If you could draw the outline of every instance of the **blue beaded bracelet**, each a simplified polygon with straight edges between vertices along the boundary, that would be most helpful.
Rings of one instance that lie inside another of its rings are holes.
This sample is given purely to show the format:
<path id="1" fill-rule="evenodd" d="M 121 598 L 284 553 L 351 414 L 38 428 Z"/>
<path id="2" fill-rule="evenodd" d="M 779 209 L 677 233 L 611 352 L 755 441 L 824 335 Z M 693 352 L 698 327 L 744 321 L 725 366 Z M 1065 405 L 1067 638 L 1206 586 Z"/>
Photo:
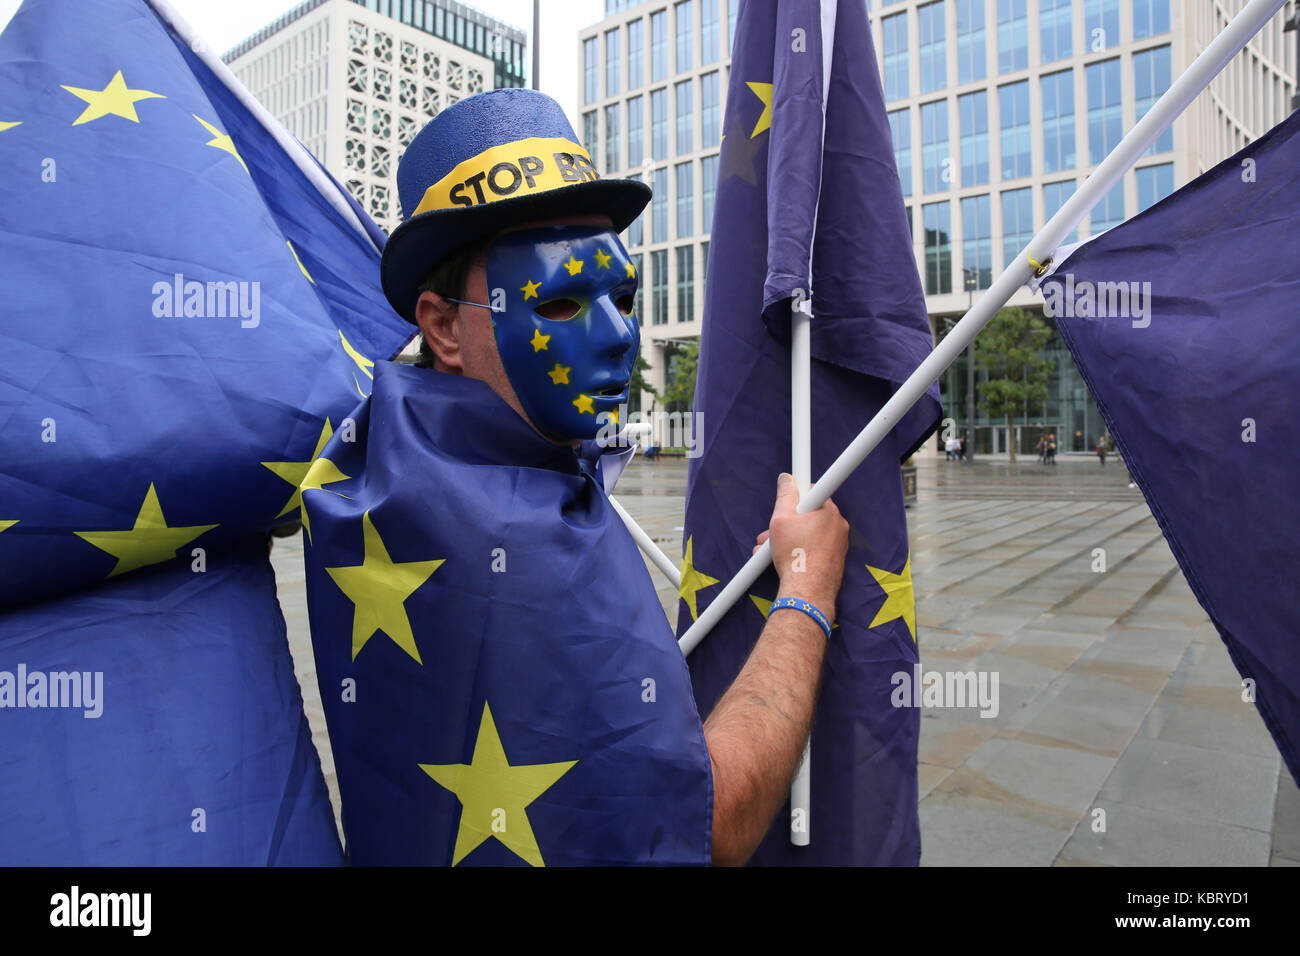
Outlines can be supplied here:
<path id="1" fill-rule="evenodd" d="M 801 611 L 816 621 L 825 634 L 828 641 L 831 636 L 831 626 L 827 617 L 816 606 L 805 600 L 791 597 L 780 598 L 773 602 L 769 614 L 783 608 L 788 608 Z"/>

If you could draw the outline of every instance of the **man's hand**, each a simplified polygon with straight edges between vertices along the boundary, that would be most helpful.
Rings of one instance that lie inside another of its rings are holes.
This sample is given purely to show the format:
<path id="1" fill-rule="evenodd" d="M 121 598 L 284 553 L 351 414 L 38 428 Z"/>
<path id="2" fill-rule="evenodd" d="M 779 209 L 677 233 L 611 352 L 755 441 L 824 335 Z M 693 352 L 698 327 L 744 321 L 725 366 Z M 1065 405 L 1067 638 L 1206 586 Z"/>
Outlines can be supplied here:
<path id="1" fill-rule="evenodd" d="M 782 474 L 778 480 L 778 491 L 769 529 L 758 536 L 759 545 L 771 538 L 773 562 L 780 579 L 779 597 L 796 597 L 813 603 L 833 624 L 835 617 L 835 601 L 842 581 L 844 560 L 847 552 L 849 527 L 832 501 L 828 501 L 815 511 L 801 515 L 796 511 L 800 495 L 796 482 L 789 474 Z"/>
<path id="2" fill-rule="evenodd" d="M 785 609 L 771 615 L 742 670 L 705 721 L 704 732 L 713 771 L 714 795 L 712 863 L 742 865 L 752 855 L 786 797 L 811 726 L 827 640 L 818 622 L 798 611 Z M 759 536 L 759 544 L 771 537 L 775 564 L 780 576 L 780 595 L 809 600 L 832 620 L 847 548 L 848 526 L 831 501 L 809 514 L 797 515 L 798 489 L 790 475 L 781 475 L 770 529 Z"/>

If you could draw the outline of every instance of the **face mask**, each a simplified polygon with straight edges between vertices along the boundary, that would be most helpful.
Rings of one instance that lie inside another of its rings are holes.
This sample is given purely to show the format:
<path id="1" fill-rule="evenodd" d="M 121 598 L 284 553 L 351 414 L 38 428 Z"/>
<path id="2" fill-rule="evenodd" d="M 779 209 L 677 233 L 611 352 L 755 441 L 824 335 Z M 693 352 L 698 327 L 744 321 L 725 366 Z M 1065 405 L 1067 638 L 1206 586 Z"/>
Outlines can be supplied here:
<path id="1" fill-rule="evenodd" d="M 504 295 L 505 310 L 492 313 L 496 341 L 505 372 L 521 404 L 534 426 L 550 439 L 561 442 L 594 438 L 622 403 L 626 403 L 639 345 L 638 321 L 632 310 L 639 277 L 615 232 L 600 226 L 558 226 L 508 232 L 494 242 L 488 253 L 486 273 L 490 301 L 498 305 Z"/>

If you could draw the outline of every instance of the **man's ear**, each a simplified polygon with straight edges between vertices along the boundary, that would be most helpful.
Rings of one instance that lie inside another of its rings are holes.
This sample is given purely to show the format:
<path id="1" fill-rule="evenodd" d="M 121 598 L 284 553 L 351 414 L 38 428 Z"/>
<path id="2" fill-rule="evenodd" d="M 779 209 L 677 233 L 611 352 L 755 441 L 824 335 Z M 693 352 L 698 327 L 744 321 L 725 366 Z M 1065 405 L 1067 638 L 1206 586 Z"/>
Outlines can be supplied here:
<path id="1" fill-rule="evenodd" d="M 427 344 L 442 368 L 458 374 L 463 373 L 463 357 L 457 321 L 458 313 L 456 305 L 435 292 L 425 291 L 419 297 L 416 308 L 417 323 Z"/>

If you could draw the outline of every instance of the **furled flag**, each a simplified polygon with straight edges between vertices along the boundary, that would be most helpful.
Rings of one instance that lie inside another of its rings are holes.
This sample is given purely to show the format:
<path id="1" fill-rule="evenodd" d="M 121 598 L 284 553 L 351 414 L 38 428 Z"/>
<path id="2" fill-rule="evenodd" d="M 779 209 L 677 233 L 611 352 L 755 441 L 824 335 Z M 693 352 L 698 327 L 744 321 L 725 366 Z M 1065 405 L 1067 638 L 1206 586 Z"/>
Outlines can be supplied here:
<path id="1" fill-rule="evenodd" d="M 0 279 L 4 370 L 0 377 L 0 682 L 0 863 L 325 863 L 341 859 L 327 798 L 303 714 L 266 554 L 268 529 L 298 518 L 301 481 L 319 451 L 370 387 L 371 358 L 393 355 L 410 332 L 388 309 L 378 283 L 379 234 L 343 192 L 193 36 L 140 0 L 27 0 L 0 36 Z"/>
<path id="2" fill-rule="evenodd" d="M 1291 773 L 1300 784 L 1300 602 L 1294 578 L 1300 565 L 1300 508 L 1296 496 L 1300 459 L 1300 351 L 1300 263 L 1293 248 L 1300 223 L 1300 115 L 1294 114 L 1274 130 L 1138 216 L 1074 248 L 1042 285 L 1046 310 L 1054 317 L 1132 476 L 1142 491 L 1196 597 L 1215 624 L 1243 681 L 1243 701 L 1254 700 Z"/>
<path id="3" fill-rule="evenodd" d="M 751 0 L 741 8 L 735 41 L 708 268 L 695 427 L 704 452 L 690 467 L 678 627 L 681 634 L 749 557 L 755 535 L 768 525 L 779 472 L 791 470 L 789 329 L 791 304 L 810 299 L 812 317 L 812 454 L 814 482 L 929 352 L 931 340 L 865 9 L 861 2 Z M 890 704 L 901 672 L 910 680 L 919 655 L 900 464 L 924 439 L 940 417 L 936 390 L 931 391 L 833 497 L 851 527 L 850 547 L 812 737 L 810 846 L 792 846 L 790 814 L 779 814 L 753 861 L 772 864 L 915 864 L 919 859 L 917 758 L 920 712 Z M 751 594 L 728 613 L 689 658 L 701 714 L 707 714 L 737 673 L 760 631 L 778 584 L 770 569 Z"/>
<path id="4" fill-rule="evenodd" d="M 377 362 L 373 394 L 358 412 L 356 441 L 332 440 L 304 485 L 308 598 L 316 660 L 339 782 L 349 860 L 362 865 L 534 865 L 703 864 L 710 861 L 712 812 L 710 764 L 685 665 L 637 548 L 606 496 L 605 458 L 589 444 L 585 456 L 545 440 L 482 381 L 428 369 Z"/>

